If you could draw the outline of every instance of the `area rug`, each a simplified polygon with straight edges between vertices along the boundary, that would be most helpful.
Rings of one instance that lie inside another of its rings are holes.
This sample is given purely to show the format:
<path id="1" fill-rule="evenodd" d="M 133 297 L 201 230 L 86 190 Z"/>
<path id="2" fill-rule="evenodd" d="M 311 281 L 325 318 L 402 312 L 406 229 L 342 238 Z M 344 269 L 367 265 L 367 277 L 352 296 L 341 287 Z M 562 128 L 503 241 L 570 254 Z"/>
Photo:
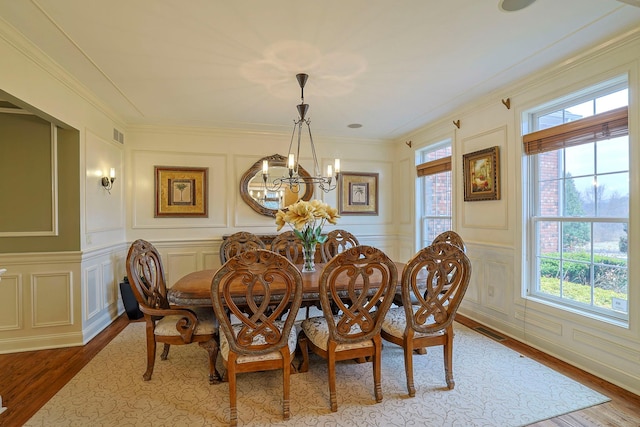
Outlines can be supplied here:
<path id="1" fill-rule="evenodd" d="M 334 426 L 521 426 L 608 401 L 606 397 L 457 323 L 454 350 L 455 390 L 446 389 L 441 347 L 430 348 L 427 355 L 414 355 L 416 396 L 410 399 L 407 394 L 402 349 L 386 342 L 383 350 L 382 385 L 384 400 L 376 405 L 373 393 L 372 367 L 370 363 L 340 362 L 337 367 L 337 388 L 338 412 L 332 413 L 329 407 L 327 372 L 325 360 L 312 355 L 309 372 L 291 375 L 291 420 L 282 420 L 282 374 L 278 371 L 241 374 L 238 380 L 239 425 Z M 196 345 L 172 346 L 168 361 L 157 360 L 152 380 L 147 382 L 142 379 L 146 357 L 143 323 L 131 323 L 38 412 L 27 422 L 26 426 L 212 426 L 228 424 L 229 384 L 208 385 L 206 352 Z"/>

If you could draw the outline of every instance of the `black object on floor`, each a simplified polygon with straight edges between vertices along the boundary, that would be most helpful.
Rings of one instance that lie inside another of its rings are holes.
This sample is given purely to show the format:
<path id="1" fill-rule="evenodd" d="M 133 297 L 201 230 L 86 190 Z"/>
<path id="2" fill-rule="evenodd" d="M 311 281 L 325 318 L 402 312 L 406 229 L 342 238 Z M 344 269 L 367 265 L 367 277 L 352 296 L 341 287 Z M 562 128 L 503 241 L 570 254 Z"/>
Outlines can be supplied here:
<path id="1" fill-rule="evenodd" d="M 135 320 L 139 319 L 143 317 L 143 313 L 140 311 L 139 304 L 136 300 L 127 277 L 125 276 L 123 280 L 119 285 L 122 298 L 125 309 L 127 315 L 130 320 Z"/>

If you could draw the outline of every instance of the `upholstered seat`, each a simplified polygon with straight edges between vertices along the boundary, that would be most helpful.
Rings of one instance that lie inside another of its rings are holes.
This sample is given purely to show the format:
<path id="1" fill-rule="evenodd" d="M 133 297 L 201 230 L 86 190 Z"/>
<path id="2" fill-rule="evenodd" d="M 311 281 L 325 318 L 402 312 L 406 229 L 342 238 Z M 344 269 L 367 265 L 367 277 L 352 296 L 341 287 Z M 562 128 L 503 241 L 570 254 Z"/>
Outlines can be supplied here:
<path id="1" fill-rule="evenodd" d="M 237 364 L 249 363 L 272 360 L 278 360 L 282 359 L 281 353 L 273 351 L 268 353 L 252 355 L 250 354 L 245 355 L 243 354 L 238 355 L 236 361 Z M 298 335 L 296 329 L 292 327 L 289 337 L 288 343 L 287 343 L 291 357 L 292 359 L 297 347 L 297 339 Z M 220 338 L 220 354 L 224 360 L 229 360 L 229 352 L 230 348 L 228 340 L 225 334 L 222 334 Z M 258 335 L 254 341 L 254 345 L 265 345 L 266 341 L 262 335 Z M 237 336 L 241 331 L 243 326 L 240 323 L 232 326 L 235 335 Z M 282 331 L 285 325 L 283 321 L 277 321 L 273 323 L 279 331 Z"/>
<path id="2" fill-rule="evenodd" d="M 212 309 L 207 307 L 195 307 L 191 309 L 199 320 L 193 332 L 196 335 L 218 334 L 218 325 Z M 155 335 L 173 336 L 180 336 L 180 333 L 176 327 L 177 322 L 183 317 L 180 315 L 169 315 L 157 320 L 154 332 Z"/>
<path id="3" fill-rule="evenodd" d="M 302 323 L 306 324 L 302 326 L 306 336 L 312 344 L 325 351 L 328 351 L 328 344 L 330 336 L 329 326 L 324 317 L 312 317 L 314 318 L 306 319 Z M 341 343 L 337 344 L 336 351 L 342 351 L 363 348 L 373 347 L 373 342 L 370 340 L 364 340 L 360 341 L 357 341 Z M 355 334 L 363 333 L 359 325 L 354 324 L 352 332 Z M 340 320 L 341 315 L 333 315 L 333 322 L 336 323 Z"/>
<path id="4" fill-rule="evenodd" d="M 406 319 L 406 315 L 404 307 L 392 307 L 387 313 L 383 324 L 383 328 L 386 333 L 393 336 L 402 337 L 405 331 L 407 322 Z M 414 338 L 430 337 L 443 335 L 445 331 L 441 330 L 432 333 L 414 332 Z M 427 319 L 426 323 L 432 323 L 435 321 L 431 315 L 431 319 Z M 418 310 L 420 306 L 412 306 L 414 313 Z"/>

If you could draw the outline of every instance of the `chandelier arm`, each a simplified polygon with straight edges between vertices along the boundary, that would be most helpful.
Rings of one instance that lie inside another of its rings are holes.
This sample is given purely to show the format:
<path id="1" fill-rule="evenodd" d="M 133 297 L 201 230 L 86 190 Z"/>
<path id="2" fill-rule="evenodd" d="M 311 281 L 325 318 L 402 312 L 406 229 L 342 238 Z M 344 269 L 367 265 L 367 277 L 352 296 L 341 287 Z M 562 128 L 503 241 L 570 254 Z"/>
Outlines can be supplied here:
<path id="1" fill-rule="evenodd" d="M 273 180 L 272 185 L 268 184 L 268 176 L 263 174 L 263 185 L 265 190 L 272 191 L 277 191 L 281 189 L 283 183 L 282 182 L 282 178 L 278 178 Z"/>
<path id="2" fill-rule="evenodd" d="M 298 173 L 300 161 L 300 152 L 301 138 L 302 124 L 303 120 L 301 119 L 297 122 L 298 124 L 298 132 L 297 149 L 295 163 L 295 175 L 298 176 L 300 175 Z"/>
<path id="3" fill-rule="evenodd" d="M 318 163 L 317 156 L 313 139 L 310 128 L 310 119 L 307 119 L 306 123 L 307 125 L 309 135 L 312 154 L 314 165 L 314 176 L 320 177 L 322 176 L 320 168 Z"/>

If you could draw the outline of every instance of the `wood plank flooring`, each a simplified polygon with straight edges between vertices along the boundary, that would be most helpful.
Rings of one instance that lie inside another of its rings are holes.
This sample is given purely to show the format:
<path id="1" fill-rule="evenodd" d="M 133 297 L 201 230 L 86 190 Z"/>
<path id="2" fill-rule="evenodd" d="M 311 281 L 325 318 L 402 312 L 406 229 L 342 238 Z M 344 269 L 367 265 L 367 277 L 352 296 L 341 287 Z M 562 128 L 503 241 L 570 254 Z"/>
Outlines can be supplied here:
<path id="1" fill-rule="evenodd" d="M 0 417 L 0 426 L 21 426 L 29 419 L 103 348 L 130 323 L 124 314 L 85 346 L 51 350 L 47 350 L 0 355 L 0 395 L 7 410 Z M 611 402 L 606 403 L 533 424 L 532 427 L 602 427 L 606 426 L 625 427 L 640 427 L 640 397 L 523 344 L 514 340 L 506 339 L 501 343 L 525 356 L 537 361 L 611 398 Z M 457 321 L 471 328 L 483 326 L 458 314 Z"/>

